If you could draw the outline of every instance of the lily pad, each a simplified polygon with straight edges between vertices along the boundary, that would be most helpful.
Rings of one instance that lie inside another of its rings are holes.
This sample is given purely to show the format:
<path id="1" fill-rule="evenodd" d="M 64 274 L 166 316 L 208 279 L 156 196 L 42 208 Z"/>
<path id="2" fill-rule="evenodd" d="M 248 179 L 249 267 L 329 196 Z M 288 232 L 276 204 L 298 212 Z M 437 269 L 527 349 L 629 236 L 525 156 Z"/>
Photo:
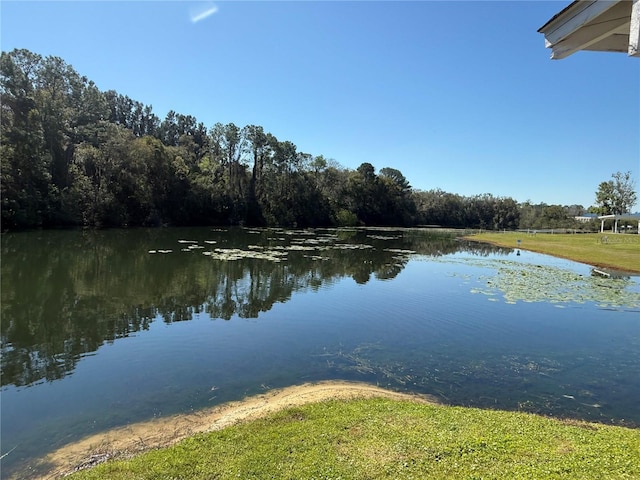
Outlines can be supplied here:
<path id="1" fill-rule="evenodd" d="M 478 284 L 470 289 L 470 293 L 482 293 L 488 295 L 495 295 L 501 293 L 506 303 L 529 302 L 544 302 L 559 304 L 594 302 L 601 308 L 640 308 L 640 292 L 636 283 L 627 278 L 605 278 L 579 274 L 572 270 L 551 265 L 536 265 L 506 260 L 477 259 L 464 259 L 465 264 L 482 268 L 483 274 L 477 277 Z M 486 269 L 494 270 L 494 274 L 486 274 Z M 563 305 L 556 305 L 561 309 Z"/>

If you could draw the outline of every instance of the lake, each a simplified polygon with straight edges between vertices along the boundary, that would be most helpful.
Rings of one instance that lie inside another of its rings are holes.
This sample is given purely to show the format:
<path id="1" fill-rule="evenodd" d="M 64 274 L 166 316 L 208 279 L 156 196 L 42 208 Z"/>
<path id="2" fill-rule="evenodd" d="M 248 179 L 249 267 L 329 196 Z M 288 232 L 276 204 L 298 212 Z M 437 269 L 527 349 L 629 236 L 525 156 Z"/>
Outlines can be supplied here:
<path id="1" fill-rule="evenodd" d="M 95 231 L 43 231 L 5 234 L 2 238 L 1 290 L 2 408 L 2 478 L 48 452 L 91 433 L 156 417 L 196 410 L 276 388 L 307 382 L 331 379 L 366 381 L 395 390 L 430 394 L 449 404 L 521 411 L 640 427 L 640 277 L 622 274 L 608 278 L 593 275 L 590 266 L 543 255 L 465 241 L 448 232 L 424 229 L 328 229 L 324 230 L 167 228 Z"/>

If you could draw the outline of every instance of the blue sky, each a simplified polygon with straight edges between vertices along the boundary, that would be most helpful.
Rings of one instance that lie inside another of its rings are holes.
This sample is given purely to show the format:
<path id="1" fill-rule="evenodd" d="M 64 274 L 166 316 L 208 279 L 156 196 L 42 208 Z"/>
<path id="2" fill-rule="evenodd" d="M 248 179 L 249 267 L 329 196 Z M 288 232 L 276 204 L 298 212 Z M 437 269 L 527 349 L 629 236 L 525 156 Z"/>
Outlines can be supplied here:
<path id="1" fill-rule="evenodd" d="M 162 119 L 170 109 L 194 116 L 210 128 L 215 122 L 260 125 L 280 139 L 293 141 L 300 151 L 333 159 L 349 169 L 364 163 L 399 169 L 416 189 L 436 188 L 464 195 L 488 193 L 536 203 L 593 205 L 598 184 L 611 178 L 612 173 L 630 171 L 640 185 L 640 60 L 615 53 L 579 52 L 563 60 L 553 62 L 537 29 L 570 2 L 532 1 L 413 1 L 409 2 L 357 1 L 231 1 L 213 2 L 166 1 L 1 1 L 1 49 L 26 48 L 40 54 L 59 56 L 103 90 L 113 89 L 152 107 Z"/>

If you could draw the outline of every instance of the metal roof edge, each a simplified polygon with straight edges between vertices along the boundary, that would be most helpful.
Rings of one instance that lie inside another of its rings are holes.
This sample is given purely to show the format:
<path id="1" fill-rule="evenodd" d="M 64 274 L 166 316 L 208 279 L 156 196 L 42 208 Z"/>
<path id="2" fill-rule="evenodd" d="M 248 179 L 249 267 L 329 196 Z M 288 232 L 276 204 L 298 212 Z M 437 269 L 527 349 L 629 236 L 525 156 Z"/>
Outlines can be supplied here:
<path id="1" fill-rule="evenodd" d="M 557 19 L 558 18 L 574 7 L 574 5 L 580 4 L 579 3 L 583 0 L 574 0 L 568 5 L 559 12 L 557 13 L 542 26 L 537 30 L 538 33 L 542 33 L 542 30 Z"/>

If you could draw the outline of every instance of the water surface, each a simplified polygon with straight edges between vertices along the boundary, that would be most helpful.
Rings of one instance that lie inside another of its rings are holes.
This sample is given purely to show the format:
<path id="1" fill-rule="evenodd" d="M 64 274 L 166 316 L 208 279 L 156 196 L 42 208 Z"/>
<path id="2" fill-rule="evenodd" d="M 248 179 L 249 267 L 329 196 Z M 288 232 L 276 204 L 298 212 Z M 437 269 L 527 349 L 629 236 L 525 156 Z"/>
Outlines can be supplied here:
<path id="1" fill-rule="evenodd" d="M 137 421 L 211 406 L 269 389 L 316 380 L 339 379 L 372 382 L 391 389 L 435 395 L 445 403 L 523 411 L 634 426 L 640 425 L 640 284 L 638 277 L 604 278 L 592 276 L 589 266 L 533 253 L 466 242 L 438 231 L 382 229 L 296 231 L 198 228 L 186 229 L 33 232 L 4 235 L 2 243 L 2 435 L 3 477 L 55 448 L 91 433 Z"/>

